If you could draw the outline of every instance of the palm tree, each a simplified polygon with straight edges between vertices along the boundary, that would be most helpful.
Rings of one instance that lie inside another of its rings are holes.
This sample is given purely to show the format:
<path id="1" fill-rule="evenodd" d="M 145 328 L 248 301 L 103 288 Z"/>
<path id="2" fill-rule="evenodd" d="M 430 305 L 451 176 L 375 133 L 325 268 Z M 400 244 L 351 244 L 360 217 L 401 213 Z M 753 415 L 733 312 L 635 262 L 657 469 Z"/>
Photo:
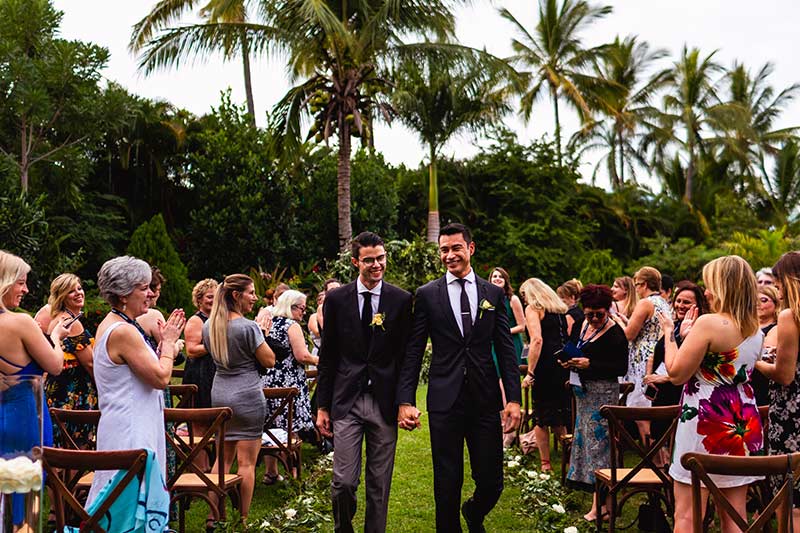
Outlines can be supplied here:
<path id="1" fill-rule="evenodd" d="M 626 167 L 629 171 L 631 180 L 635 182 L 635 163 L 646 167 L 646 163 L 636 144 L 640 136 L 641 129 L 652 125 L 659 113 L 651 104 L 652 97 L 664 84 L 670 72 L 662 70 L 648 76 L 654 63 L 668 55 L 664 49 L 651 50 L 647 42 L 637 41 L 637 36 L 629 36 L 622 40 L 618 37 L 607 46 L 596 66 L 596 76 L 609 82 L 596 90 L 592 97 L 592 106 L 602 112 L 608 118 L 598 121 L 593 121 L 573 136 L 571 144 L 581 144 L 581 151 L 603 149 L 608 151 L 595 167 L 594 175 L 605 161 L 612 187 L 617 191 L 624 186 Z"/>
<path id="2" fill-rule="evenodd" d="M 800 146 L 797 139 L 789 139 L 781 147 L 775 156 L 773 169 L 771 173 L 767 172 L 763 157 L 761 161 L 762 178 L 764 186 L 768 193 L 768 199 L 779 218 L 779 222 L 784 225 L 791 221 L 797 214 L 800 203 Z"/>
<path id="3" fill-rule="evenodd" d="M 598 58 L 604 47 L 584 48 L 579 34 L 591 24 L 612 12 L 611 6 L 594 7 L 584 0 L 563 0 L 559 7 L 556 0 L 539 0 L 539 21 L 532 34 L 505 8 L 500 9 L 500 15 L 514 25 L 520 38 L 512 40 L 513 55 L 509 60 L 536 70 L 522 73 L 528 77 L 530 84 L 521 99 L 521 109 L 526 120 L 530 118 L 533 105 L 540 96 L 543 85 L 547 85 L 552 100 L 555 117 L 555 135 L 558 163 L 561 164 L 561 131 L 558 100 L 562 97 L 577 110 L 582 121 L 586 122 L 592 114 L 588 94 L 602 81 L 588 73 L 594 61 Z"/>
<path id="4" fill-rule="evenodd" d="M 503 81 L 512 70 L 505 63 L 477 50 L 454 46 L 449 54 L 439 49 L 427 50 L 421 54 L 411 54 L 401 60 L 395 68 L 393 75 L 395 86 L 392 102 L 400 120 L 419 135 L 429 152 L 429 180 L 427 241 L 437 243 L 440 228 L 437 161 L 439 152 L 452 137 L 464 131 L 478 132 L 511 110 L 508 102 L 511 86 Z"/>
<path id="5" fill-rule="evenodd" d="M 800 90 L 800 84 L 794 84 L 777 93 L 768 80 L 774 69 L 771 63 L 764 64 L 754 75 L 743 64 L 736 62 L 723 79 L 727 87 L 727 100 L 711 107 L 708 111 L 710 127 L 714 129 L 716 135 L 708 140 L 721 149 L 721 157 L 725 157 L 736 163 L 737 185 L 742 191 L 748 183 L 760 193 L 763 191 L 757 177 L 756 167 L 765 154 L 776 154 L 780 143 L 791 138 L 797 127 L 774 129 L 775 123 L 787 105 L 793 100 Z"/>
<path id="6" fill-rule="evenodd" d="M 277 32 L 268 27 L 247 23 L 247 0 L 211 0 L 197 12 L 204 22 L 199 24 L 172 26 L 185 14 L 194 9 L 199 2 L 195 0 L 160 0 L 147 15 L 135 24 L 129 45 L 131 53 L 140 54 L 139 67 L 147 75 L 160 68 L 179 67 L 185 59 L 204 59 L 214 52 L 221 52 L 227 60 L 241 54 L 244 73 L 244 80 L 248 112 L 251 117 L 251 122 L 255 127 L 255 113 L 250 62 L 251 47 L 249 33 L 256 31 L 273 35 Z"/>
<path id="7" fill-rule="evenodd" d="M 297 0 L 274 2 L 262 1 L 262 11 L 272 27 L 281 28 L 283 33 L 279 46 L 288 54 L 291 77 L 306 80 L 292 88 L 274 108 L 272 126 L 276 148 L 285 155 L 297 147 L 301 136 L 301 118 L 305 115 L 315 119 L 307 137 L 326 142 L 335 135 L 338 141 L 338 171 L 337 200 L 339 245 L 345 249 L 352 236 L 350 212 L 350 157 L 352 136 L 361 136 L 364 144 L 370 145 L 373 134 L 373 122 L 378 119 L 391 120 L 393 112 L 387 96 L 392 90 L 386 61 L 404 51 L 438 47 L 436 43 L 405 44 L 402 37 L 413 34 L 434 34 L 443 41 L 453 36 L 455 24 L 448 0 L 373 0 L 358 2 L 343 0 Z"/>
<path id="8" fill-rule="evenodd" d="M 706 143 L 702 136 L 702 131 L 707 119 L 707 110 L 717 102 L 716 88 L 712 76 L 722 69 L 713 59 L 716 50 L 702 59 L 698 48 L 694 48 L 690 50 L 684 45 L 680 58 L 673 65 L 672 71 L 666 82 L 669 91 L 663 98 L 664 112 L 643 141 L 643 149 L 652 149 L 654 153 L 652 162 L 656 166 L 672 160 L 667 151 L 669 147 L 676 146 L 685 152 L 686 161 L 684 180 L 684 201 L 691 205 L 695 188 L 699 152 L 706 149 Z"/>

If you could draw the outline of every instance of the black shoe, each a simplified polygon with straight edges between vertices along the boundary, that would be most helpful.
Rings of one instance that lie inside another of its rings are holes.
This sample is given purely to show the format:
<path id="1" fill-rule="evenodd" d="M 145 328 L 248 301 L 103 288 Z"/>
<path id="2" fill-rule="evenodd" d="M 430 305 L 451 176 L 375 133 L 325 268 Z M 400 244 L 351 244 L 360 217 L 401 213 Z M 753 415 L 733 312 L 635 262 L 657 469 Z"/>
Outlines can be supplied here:
<path id="1" fill-rule="evenodd" d="M 467 525 L 469 533 L 486 533 L 486 530 L 483 524 L 483 520 L 478 520 L 477 518 L 473 517 L 468 508 L 469 500 L 463 504 L 461 508 L 461 513 Z"/>

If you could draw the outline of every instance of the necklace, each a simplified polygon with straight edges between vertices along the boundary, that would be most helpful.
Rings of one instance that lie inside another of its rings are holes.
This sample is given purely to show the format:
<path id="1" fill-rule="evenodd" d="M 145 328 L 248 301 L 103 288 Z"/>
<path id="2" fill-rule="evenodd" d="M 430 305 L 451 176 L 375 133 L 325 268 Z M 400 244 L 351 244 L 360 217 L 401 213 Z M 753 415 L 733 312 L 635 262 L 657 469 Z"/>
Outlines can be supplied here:
<path id="1" fill-rule="evenodd" d="M 576 347 L 581 348 L 593 340 L 600 332 L 604 330 L 608 323 L 609 323 L 610 317 L 607 316 L 605 321 L 601 327 L 597 329 L 587 338 L 584 338 L 588 330 L 589 325 L 588 320 L 586 323 L 581 333 Z"/>
<path id="2" fill-rule="evenodd" d="M 151 339 L 146 333 L 139 323 L 132 319 L 123 312 L 113 307 L 110 312 L 120 317 L 125 322 L 135 327 L 142 336 L 147 344 L 156 350 L 158 346 L 154 346 L 154 343 Z"/>

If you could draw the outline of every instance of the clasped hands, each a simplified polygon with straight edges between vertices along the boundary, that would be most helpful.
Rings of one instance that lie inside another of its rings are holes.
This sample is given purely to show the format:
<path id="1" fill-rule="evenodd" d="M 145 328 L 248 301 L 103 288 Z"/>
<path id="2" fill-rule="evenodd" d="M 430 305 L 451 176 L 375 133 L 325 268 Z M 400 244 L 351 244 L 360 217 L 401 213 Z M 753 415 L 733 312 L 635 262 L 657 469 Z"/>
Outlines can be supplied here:
<path id="1" fill-rule="evenodd" d="M 399 405 L 398 414 L 398 427 L 405 430 L 412 431 L 421 426 L 420 420 L 421 412 L 414 406 L 409 404 Z M 501 414 L 501 418 L 502 428 L 504 433 L 510 433 L 516 430 L 519 426 L 521 419 L 521 412 L 520 405 L 515 402 L 508 402 Z"/>

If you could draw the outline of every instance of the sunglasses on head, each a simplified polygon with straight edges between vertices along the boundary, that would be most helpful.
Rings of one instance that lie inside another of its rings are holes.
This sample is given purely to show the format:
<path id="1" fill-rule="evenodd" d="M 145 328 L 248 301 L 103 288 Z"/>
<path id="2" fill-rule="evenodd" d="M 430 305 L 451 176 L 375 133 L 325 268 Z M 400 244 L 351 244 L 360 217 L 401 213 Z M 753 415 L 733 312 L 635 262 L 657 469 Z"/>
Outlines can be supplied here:
<path id="1" fill-rule="evenodd" d="M 585 312 L 585 317 L 589 320 L 599 319 L 605 317 L 607 312 L 603 311 L 599 311 L 597 312 Z"/>

